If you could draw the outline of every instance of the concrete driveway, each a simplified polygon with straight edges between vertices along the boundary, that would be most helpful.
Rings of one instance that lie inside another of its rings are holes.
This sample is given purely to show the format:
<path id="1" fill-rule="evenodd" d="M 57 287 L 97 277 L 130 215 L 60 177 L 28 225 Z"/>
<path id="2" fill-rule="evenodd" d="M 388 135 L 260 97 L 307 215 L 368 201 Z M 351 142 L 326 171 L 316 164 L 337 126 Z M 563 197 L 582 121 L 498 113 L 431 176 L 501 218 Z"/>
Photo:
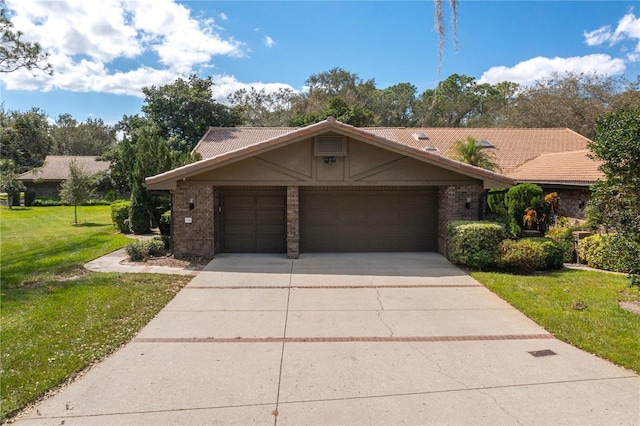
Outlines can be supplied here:
<path id="1" fill-rule="evenodd" d="M 308 254 L 295 261 L 275 255 L 219 255 L 129 344 L 56 395 L 35 407 L 19 424 L 365 424 L 640 424 L 640 378 L 635 374 L 561 342 L 437 254 L 429 253 L 371 254 Z"/>

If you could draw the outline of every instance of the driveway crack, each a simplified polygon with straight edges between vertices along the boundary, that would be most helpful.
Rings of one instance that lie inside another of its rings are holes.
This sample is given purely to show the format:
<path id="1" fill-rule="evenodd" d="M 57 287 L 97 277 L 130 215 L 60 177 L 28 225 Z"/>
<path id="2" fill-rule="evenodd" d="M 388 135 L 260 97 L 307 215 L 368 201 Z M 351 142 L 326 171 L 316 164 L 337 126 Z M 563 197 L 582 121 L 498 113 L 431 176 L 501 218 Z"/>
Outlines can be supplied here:
<path id="1" fill-rule="evenodd" d="M 382 317 L 382 312 L 384 309 L 384 307 L 381 299 L 380 290 L 381 289 L 377 288 L 376 289 L 377 298 L 380 308 L 381 309 L 377 310 L 377 315 L 379 319 L 382 323 L 389 331 L 391 337 L 394 337 L 394 333 L 392 329 L 385 321 Z"/>

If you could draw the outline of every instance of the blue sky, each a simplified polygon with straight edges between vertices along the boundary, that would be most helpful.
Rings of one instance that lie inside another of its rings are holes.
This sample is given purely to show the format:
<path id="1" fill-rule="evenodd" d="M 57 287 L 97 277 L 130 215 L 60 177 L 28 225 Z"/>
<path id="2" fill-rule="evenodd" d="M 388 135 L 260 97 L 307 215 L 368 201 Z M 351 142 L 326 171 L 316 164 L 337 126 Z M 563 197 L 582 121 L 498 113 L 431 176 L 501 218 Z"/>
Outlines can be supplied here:
<path id="1" fill-rule="evenodd" d="M 286 86 L 301 92 L 308 76 L 339 66 L 366 79 L 375 79 L 378 89 L 404 82 L 415 84 L 420 92 L 437 85 L 437 37 L 434 27 L 434 5 L 432 1 L 258 1 L 180 1 L 170 0 L 102 1 L 68 0 L 54 1 L 6 0 L 15 27 L 23 31 L 25 40 L 37 41 L 50 52 L 54 76 L 19 71 L 0 75 L 0 96 L 5 109 L 25 110 L 35 106 L 41 108 L 52 118 L 68 112 L 81 121 L 92 115 L 113 125 L 124 115 L 139 113 L 143 100 L 141 89 L 146 86 L 167 84 L 188 75 L 211 76 L 215 82 L 214 95 L 220 102 L 235 90 L 252 86 L 269 91 Z M 448 39 L 440 79 L 455 73 L 473 76 L 481 82 L 495 83 L 506 80 L 528 84 L 557 72 L 596 72 L 635 80 L 640 73 L 640 4 L 636 1 L 482 1 L 460 0 L 458 6 L 458 48 Z M 449 3 L 444 0 L 447 31 L 451 34 Z"/>

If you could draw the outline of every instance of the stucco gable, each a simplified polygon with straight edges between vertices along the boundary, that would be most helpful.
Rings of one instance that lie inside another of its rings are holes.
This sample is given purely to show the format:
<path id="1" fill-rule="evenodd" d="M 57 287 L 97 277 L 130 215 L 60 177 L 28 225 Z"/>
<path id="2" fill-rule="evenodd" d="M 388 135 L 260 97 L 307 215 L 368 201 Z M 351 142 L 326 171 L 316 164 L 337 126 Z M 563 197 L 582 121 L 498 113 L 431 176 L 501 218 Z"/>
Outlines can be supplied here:
<path id="1" fill-rule="evenodd" d="M 234 179 L 221 180 L 223 173 L 214 171 L 223 168 L 238 178 L 241 168 L 253 176 L 244 176 L 248 182 L 260 181 L 254 177 L 258 170 L 238 163 L 251 158 L 261 159 L 265 168 L 270 163 L 311 178 L 308 182 L 353 182 L 351 171 L 352 161 L 350 155 L 344 158 L 338 157 L 336 162 L 325 166 L 322 157 L 313 156 L 312 145 L 314 136 L 329 134 L 345 136 L 353 144 L 362 144 L 360 148 L 367 146 L 375 147 L 381 150 L 369 156 L 377 156 L 382 163 L 407 156 L 433 168 L 465 176 L 467 180 L 482 181 L 485 187 L 504 187 L 512 184 L 511 178 L 450 159 L 382 137 L 371 132 L 348 125 L 330 118 L 325 121 L 291 131 L 281 135 L 213 157 L 146 179 L 148 189 L 174 189 L 178 180 L 206 180 L 241 183 Z M 276 183 L 273 167 L 266 175 L 266 182 Z M 277 182 L 286 184 L 299 177 L 286 172 L 289 178 Z M 311 166 L 311 174 L 304 167 Z M 230 167 L 234 162 L 239 165 Z M 358 165 L 354 163 L 355 171 Z"/>

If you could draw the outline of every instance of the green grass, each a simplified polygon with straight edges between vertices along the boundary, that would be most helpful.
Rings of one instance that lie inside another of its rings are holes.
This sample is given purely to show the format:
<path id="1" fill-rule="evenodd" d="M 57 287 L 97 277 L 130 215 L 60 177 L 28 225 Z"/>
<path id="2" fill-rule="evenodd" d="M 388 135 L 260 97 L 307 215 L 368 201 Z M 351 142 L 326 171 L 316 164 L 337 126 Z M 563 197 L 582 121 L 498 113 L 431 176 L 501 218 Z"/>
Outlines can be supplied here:
<path id="1" fill-rule="evenodd" d="M 592 271 L 570 270 L 564 270 L 527 276 L 501 273 L 476 272 L 471 275 L 509 303 L 549 331 L 559 339 L 634 371 L 640 374 L 640 315 L 620 308 L 618 301 L 640 301 L 640 291 L 636 288 L 631 288 L 627 279 L 622 275 Z"/>
<path id="2" fill-rule="evenodd" d="M 6 418 L 70 376 L 110 353 L 129 340 L 189 281 L 190 277 L 144 274 L 105 274 L 88 272 L 81 267 L 86 262 L 121 247 L 131 240 L 115 232 L 111 223 L 109 206 L 80 207 L 81 225 L 73 226 L 73 207 L 56 207 L 0 209 L 1 235 L 1 311 L 0 350 L 1 364 L 0 399 L 2 420 Z"/>

